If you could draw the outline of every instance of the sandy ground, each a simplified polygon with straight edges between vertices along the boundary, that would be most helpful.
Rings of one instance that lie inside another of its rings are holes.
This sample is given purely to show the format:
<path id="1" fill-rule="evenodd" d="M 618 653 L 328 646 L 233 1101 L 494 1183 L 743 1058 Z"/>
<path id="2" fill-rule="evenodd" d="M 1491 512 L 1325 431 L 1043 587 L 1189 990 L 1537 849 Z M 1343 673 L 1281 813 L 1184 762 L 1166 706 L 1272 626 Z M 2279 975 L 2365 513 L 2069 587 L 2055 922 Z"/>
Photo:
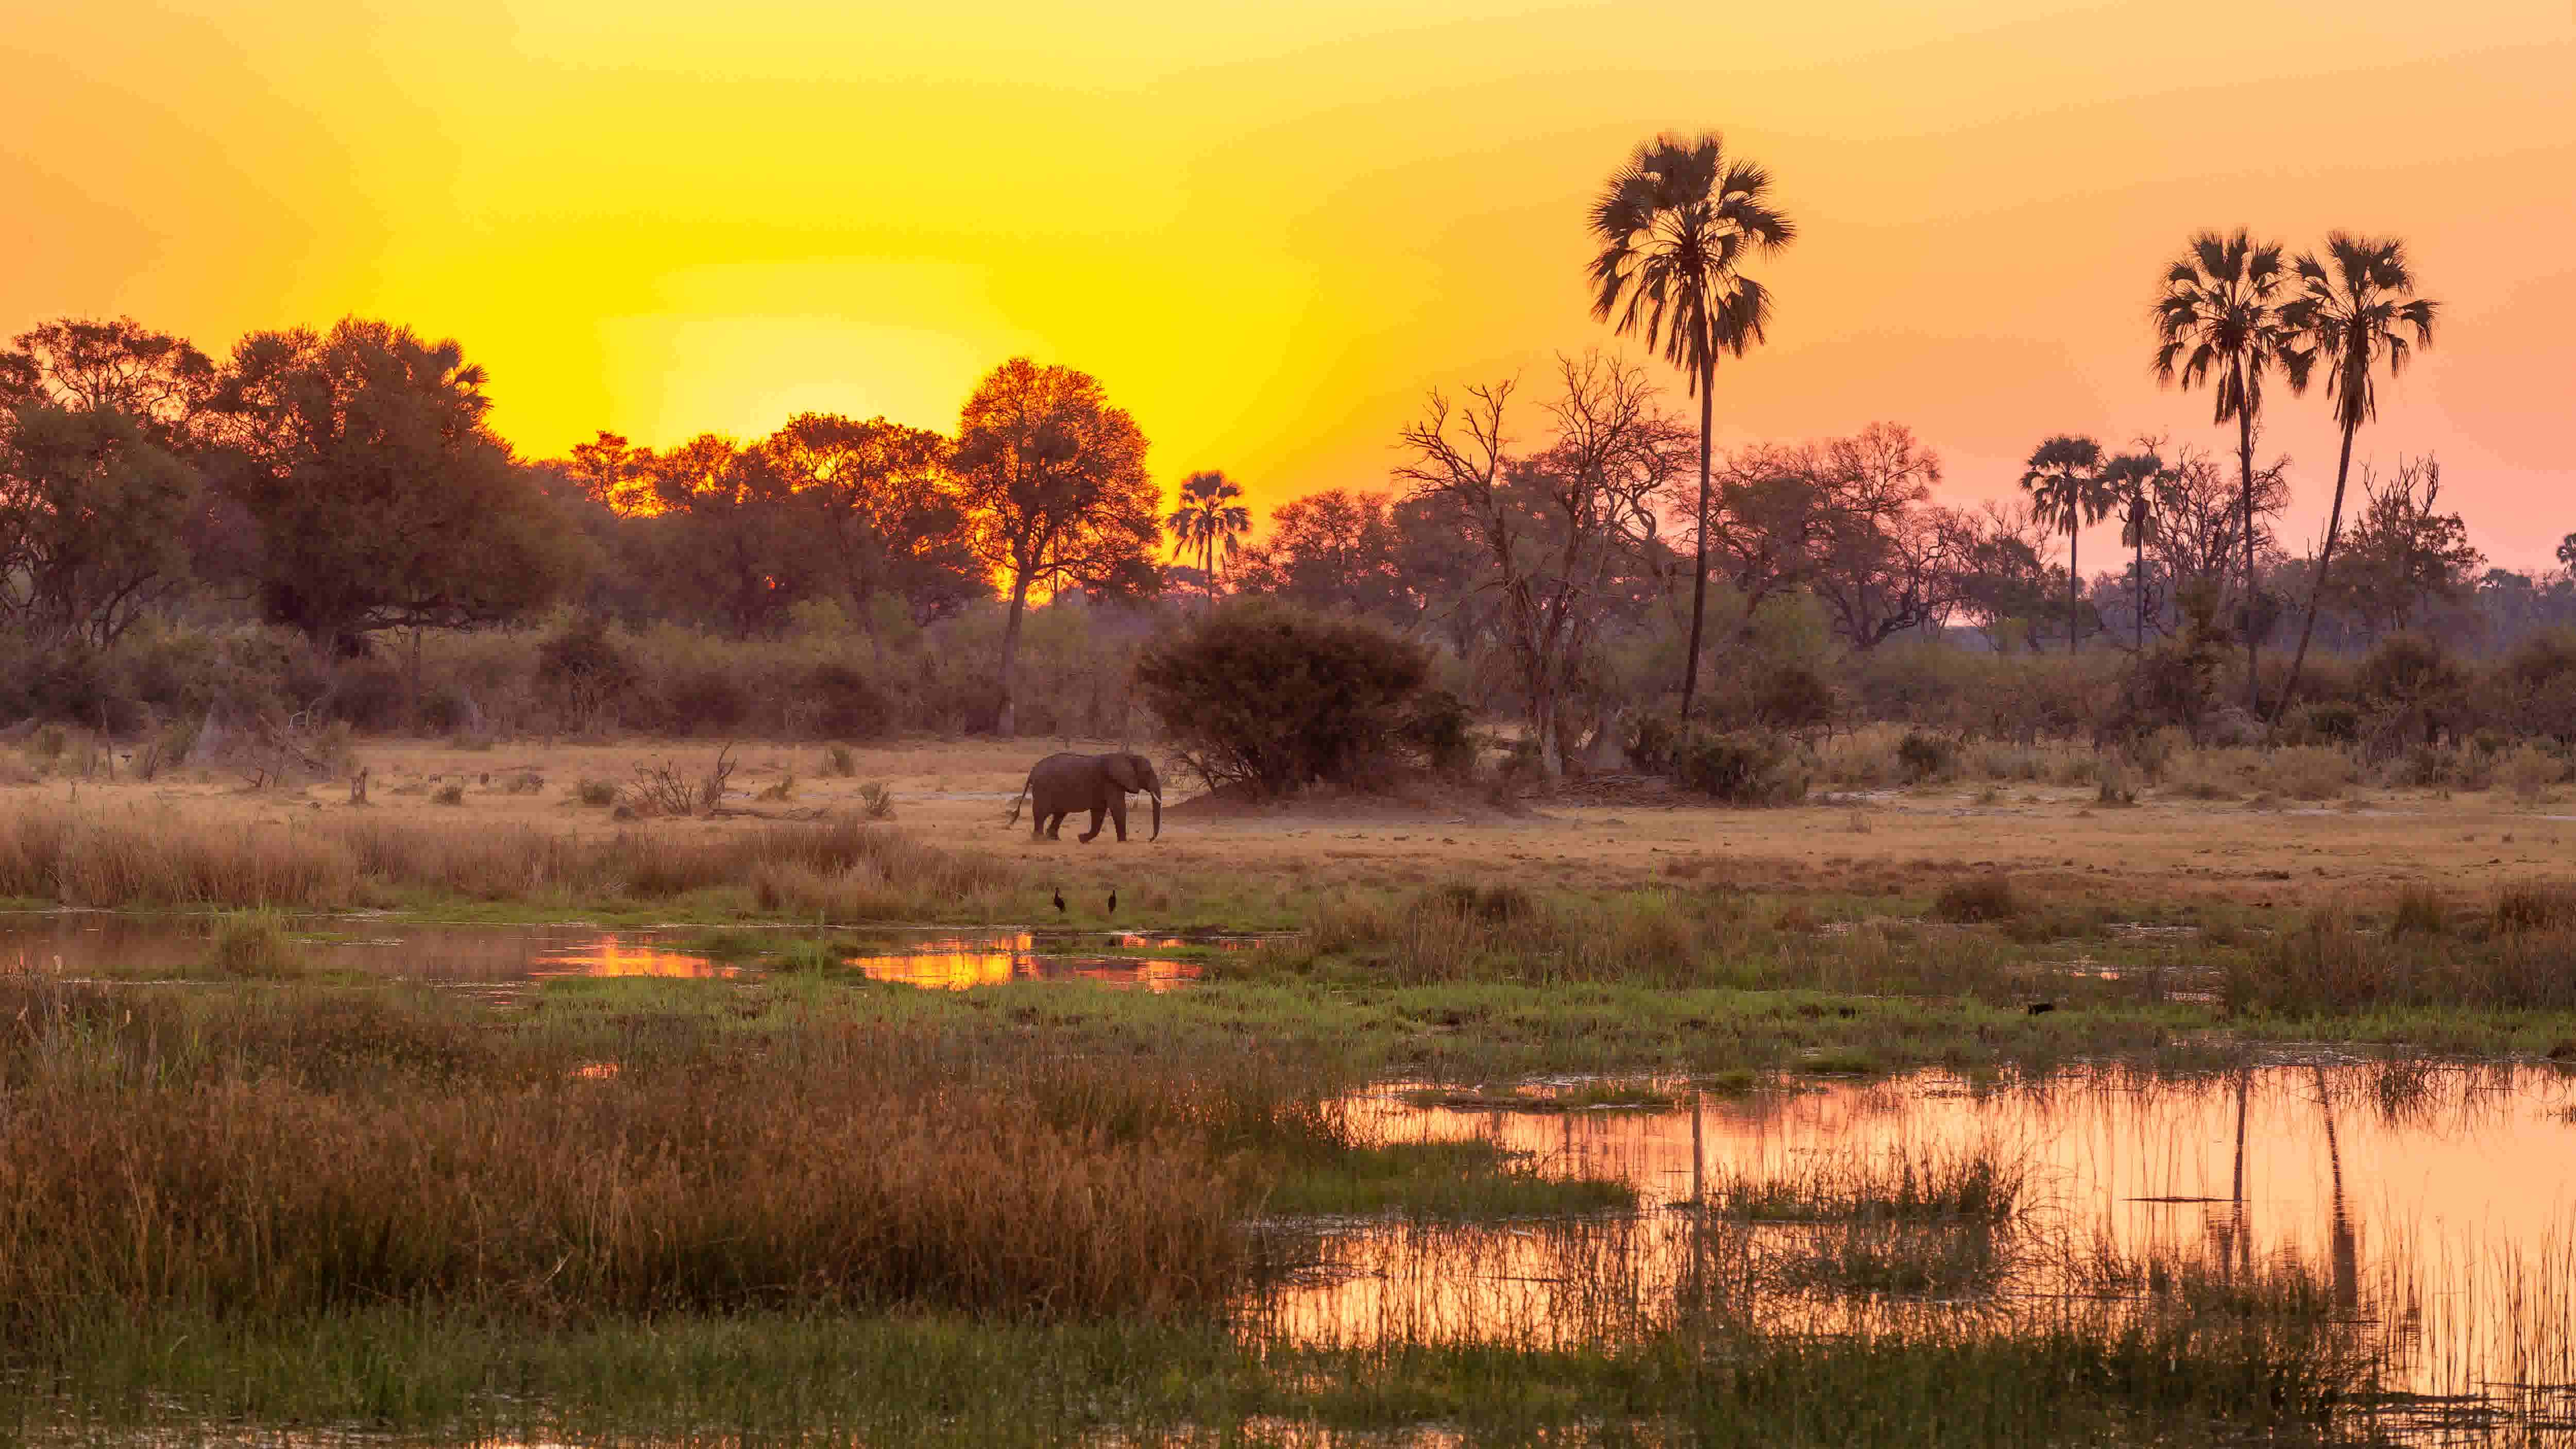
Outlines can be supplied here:
<path id="1" fill-rule="evenodd" d="M 2137 807 L 2101 807 L 2089 789 L 1984 782 L 1824 796 L 1802 807 L 1744 810 L 1685 803 L 1587 804 L 1541 799 L 1520 815 L 1500 814 L 1472 796 L 1415 804 L 1331 801 L 1256 810 L 1203 799 L 1168 768 L 1164 839 L 1149 846 L 1143 796 L 1131 808 L 1131 843 L 1077 843 L 1078 815 L 1058 842 L 1037 842 L 1004 819 L 1029 763 L 1055 749 L 1113 750 L 1111 742 L 906 742 L 858 750 L 855 777 L 825 776 L 817 745 L 735 745 L 732 806 L 776 816 L 856 807 L 862 782 L 885 781 L 897 797 L 897 825 L 943 845 L 1024 855 L 1165 852 L 1176 866 L 1233 868 L 1288 877 L 1412 882 L 1460 877 L 1584 885 L 1662 878 L 1878 894 L 1974 868 L 1998 868 L 2045 890 L 2072 895 L 2220 896 L 2256 905 L 2304 906 L 2336 894 L 2368 899 L 2410 880 L 2462 891 L 2534 876 L 2576 875 L 2576 803 L 2518 803 L 2509 793 L 2356 790 L 2344 801 L 2275 807 L 2146 795 Z M 588 830 L 626 828 L 572 798 L 578 780 L 630 781 L 638 767 L 665 762 L 697 776 L 717 754 L 713 743 L 648 741 L 610 745 L 505 744 L 475 751 L 432 742 L 365 741 L 356 756 L 371 771 L 370 811 L 383 816 Z M 54 779 L 0 788 L 0 806 L 67 803 L 98 810 L 167 813 L 185 829 L 259 819 L 288 824 L 351 808 L 345 783 L 253 791 L 232 773 L 173 772 L 151 782 Z M 651 828 L 721 830 L 758 823 L 742 820 L 656 824 Z M 433 789 L 462 783 L 462 804 L 434 804 Z M 787 800 L 756 798 L 792 776 Z M 523 775 L 543 780 L 535 790 L 510 788 Z"/>

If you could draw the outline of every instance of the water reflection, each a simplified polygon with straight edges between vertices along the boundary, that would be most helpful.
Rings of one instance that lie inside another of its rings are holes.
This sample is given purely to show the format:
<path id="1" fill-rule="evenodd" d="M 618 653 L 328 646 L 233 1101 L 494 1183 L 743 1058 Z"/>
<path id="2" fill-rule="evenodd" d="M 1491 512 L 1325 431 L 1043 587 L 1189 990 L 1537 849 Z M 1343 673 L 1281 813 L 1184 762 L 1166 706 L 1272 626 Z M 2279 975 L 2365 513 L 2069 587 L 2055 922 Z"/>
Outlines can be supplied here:
<path id="1" fill-rule="evenodd" d="M 1391 1140 L 1487 1137 L 1558 1172 L 1617 1178 L 1637 1188 L 1647 1211 L 1622 1218 L 1464 1226 L 1389 1221 L 1273 1225 L 1263 1242 L 1280 1274 L 1244 1311 L 1250 1325 L 1300 1341 L 1350 1343 L 1392 1338 L 1575 1344 L 1667 1327 L 1713 1291 L 1776 1328 L 1834 1332 L 2034 1321 L 2081 1304 L 2143 1303 L 2158 1292 L 2299 1293 L 2386 1358 L 2393 1386 L 2424 1396 L 2509 1396 L 2546 1415 L 2576 1406 L 2576 1129 L 2576 1076 L 2528 1069 L 2315 1062 L 2180 1079 L 2106 1067 L 2030 1081 L 1926 1073 L 1879 1084 L 1834 1084 L 1702 1099 L 1699 1109 L 1541 1113 L 1412 1106 L 1398 1084 L 1348 1104 Z M 1846 1162 L 1984 1150 L 2027 1170 L 2023 1212 L 2006 1228 L 1956 1223 L 1908 1241 L 1896 1228 L 1735 1222 L 1694 1209 L 1705 1183 Z M 1906 1271 L 1870 1277 L 1871 1253 L 1892 1253 Z"/>
<path id="2" fill-rule="evenodd" d="M 312 968 L 445 983 L 504 982 L 561 977 L 743 978 L 776 968 L 770 953 L 815 933 L 751 927 L 730 929 L 403 925 L 345 917 L 313 916 L 292 920 L 304 959 Z M 852 954 L 845 967 L 877 980 L 930 988 L 959 989 L 1016 980 L 1083 980 L 1162 993 L 1196 979 L 1200 969 L 1191 959 L 1147 953 L 1249 944 L 1251 938 L 1186 938 L 1135 934 L 998 932 L 909 932 L 877 928 L 866 943 L 845 942 Z M 202 970 L 211 955 L 210 921 L 81 913 L 43 913 L 0 921 L 0 961 L 20 960 L 66 976 L 106 975 L 128 980 L 183 977 Z"/>
<path id="3" fill-rule="evenodd" d="M 1068 937 L 1040 938 L 1036 933 L 1018 932 L 941 938 L 910 944 L 894 952 L 858 957 L 852 964 L 872 979 L 929 988 L 962 989 L 1017 980 L 1081 979 L 1161 993 L 1199 977 L 1199 966 L 1186 960 L 1074 953 L 1081 941 Z M 1121 950 L 1170 949 L 1187 943 L 1177 939 L 1125 935 L 1112 943 Z"/>

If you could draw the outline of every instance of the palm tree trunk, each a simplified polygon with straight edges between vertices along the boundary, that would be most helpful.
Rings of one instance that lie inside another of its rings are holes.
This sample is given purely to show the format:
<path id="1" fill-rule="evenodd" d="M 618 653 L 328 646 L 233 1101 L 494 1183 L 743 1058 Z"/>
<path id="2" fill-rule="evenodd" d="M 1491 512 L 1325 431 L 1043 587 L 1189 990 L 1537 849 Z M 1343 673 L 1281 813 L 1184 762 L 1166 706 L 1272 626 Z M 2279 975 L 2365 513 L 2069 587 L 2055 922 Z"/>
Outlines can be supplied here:
<path id="1" fill-rule="evenodd" d="M 1681 717 L 1687 722 L 1694 702 L 1701 649 L 1705 608 L 1708 508 L 1711 477 L 1711 437 L 1713 410 L 1713 360 L 1702 366 L 1700 381 L 1699 487 L 1697 497 L 1693 604 L 1682 692 Z"/>
<path id="2" fill-rule="evenodd" d="M 2298 646 L 2273 718 L 2276 729 L 2293 699 L 2311 639 L 2331 558 L 2338 536 L 2341 509 L 2344 503 L 2350 455 L 2355 429 L 2348 427 L 2343 431 L 2336 486 L 2330 513 L 2329 527 L 2319 554 L 2315 575 L 2311 583 L 2310 599 Z"/>
<path id="3" fill-rule="evenodd" d="M 2252 483 L 2252 421 L 2250 409 L 2240 404 L 2240 465 L 2242 492 L 2242 521 L 2244 533 L 2244 598 L 2248 683 L 2248 714 L 2256 719 L 2260 718 L 2257 654 L 2258 625 L 2255 560 L 2254 498 Z"/>
<path id="4" fill-rule="evenodd" d="M 2079 633 L 2078 594 L 2080 577 L 2079 554 L 2080 514 L 2069 513 L 2070 563 L 2069 594 L 2069 654 L 2072 659 L 2076 652 Z"/>
<path id="5" fill-rule="evenodd" d="M 2133 602 L 2134 654 L 2142 659 L 2147 602 L 2143 565 L 2144 520 L 2145 516 L 2144 487 L 2142 483 L 2131 501 L 2128 516 L 2128 526 L 2133 536 Z"/>

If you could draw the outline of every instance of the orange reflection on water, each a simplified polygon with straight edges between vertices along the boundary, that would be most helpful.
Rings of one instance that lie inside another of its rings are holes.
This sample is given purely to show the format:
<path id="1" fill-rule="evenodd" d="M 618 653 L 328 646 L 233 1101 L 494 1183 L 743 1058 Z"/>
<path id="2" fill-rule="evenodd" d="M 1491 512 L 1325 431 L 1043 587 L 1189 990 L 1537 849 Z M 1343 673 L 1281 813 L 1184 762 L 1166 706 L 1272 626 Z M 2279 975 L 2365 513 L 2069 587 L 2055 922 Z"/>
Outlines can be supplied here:
<path id="1" fill-rule="evenodd" d="M 2487 1394 L 2515 1384 L 2567 1394 L 2576 1382 L 2576 1077 L 2532 1069 L 2322 1065 L 2274 1066 L 2184 1081 L 2116 1070 L 2073 1070 L 2041 1083 L 1987 1087 L 1934 1071 L 1875 1085 L 1838 1084 L 1707 1100 L 1700 1111 L 1535 1113 L 1411 1108 L 1397 1092 L 1373 1092 L 1349 1104 L 1357 1117 L 1393 1141 L 1487 1137 L 1554 1172 L 1621 1179 L 1639 1191 L 1641 1216 L 1468 1227 L 1378 1221 L 1335 1227 L 1287 1250 L 1295 1271 L 1251 1310 L 1261 1327 L 1302 1341 L 1369 1342 L 1388 1338 L 1589 1343 L 1669 1322 L 1694 1256 L 1693 1212 L 1663 1210 L 1733 1171 L 1765 1179 L 1816 1160 L 1883 1160 L 1895 1150 L 1954 1152 L 1983 1146 L 2025 1169 L 2032 1247 L 1994 1296 L 1837 1298 L 1762 1290 L 1766 1320 L 1831 1333 L 1871 1323 L 1934 1321 L 1962 1304 L 1999 1314 L 2080 1292 L 2042 1238 L 2238 1274 L 2283 1259 L 2310 1266 L 2351 1320 L 2384 1337 L 2392 1386 L 2424 1394 Z M 1751 1263 L 1810 1229 L 1783 1225 L 1735 1230 Z"/>
<path id="2" fill-rule="evenodd" d="M 1199 967 L 1181 960 L 1116 957 L 1079 957 L 1039 953 L 1034 933 L 1020 932 L 928 940 L 903 953 L 860 958 L 853 963 L 872 980 L 936 989 L 960 990 L 1018 980 L 1080 979 L 1160 993 L 1197 978 Z M 1120 939 L 1120 945 L 1151 944 L 1131 935 Z"/>
<path id="3" fill-rule="evenodd" d="M 738 969 L 698 955 L 675 951 L 648 943 L 631 942 L 614 935 L 604 935 L 563 950 L 545 952 L 536 957 L 529 972 L 533 976 L 566 975 L 609 977 L 730 978 L 739 975 Z"/>

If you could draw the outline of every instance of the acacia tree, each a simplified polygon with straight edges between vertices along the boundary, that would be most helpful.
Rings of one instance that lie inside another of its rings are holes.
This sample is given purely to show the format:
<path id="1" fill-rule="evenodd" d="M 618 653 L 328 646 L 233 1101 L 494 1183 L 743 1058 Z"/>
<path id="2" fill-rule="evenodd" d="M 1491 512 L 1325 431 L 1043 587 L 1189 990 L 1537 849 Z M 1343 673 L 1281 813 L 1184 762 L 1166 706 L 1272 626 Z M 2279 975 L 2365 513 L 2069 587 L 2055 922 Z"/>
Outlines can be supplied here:
<path id="1" fill-rule="evenodd" d="M 1145 468 L 1146 440 L 1128 412 L 1110 405 L 1097 379 L 1066 366 L 1039 366 L 1023 356 L 1009 360 L 982 379 L 963 407 L 954 464 L 970 545 L 985 569 L 1006 579 L 1008 610 L 998 670 L 996 732 L 1015 733 L 1015 674 L 1026 605 L 1032 591 L 1078 586 L 1148 594 L 1160 588 L 1150 559 L 1159 535 L 1155 491 Z"/>
<path id="2" fill-rule="evenodd" d="M 1761 166 L 1726 156 L 1720 135 L 1708 131 L 1691 140 L 1669 133 L 1639 146 L 1595 203 L 1589 227 L 1600 246 L 1588 270 L 1595 289 L 1594 315 L 1624 333 L 1642 332 L 1650 350 L 1660 343 L 1666 360 L 1683 370 L 1700 403 L 1699 456 L 1692 614 L 1682 688 L 1682 714 L 1687 717 L 1693 704 L 1702 643 L 1706 588 L 1714 373 L 1720 354 L 1739 357 L 1765 338 L 1772 294 L 1738 268 L 1748 252 L 1772 253 L 1795 239 L 1795 225 L 1769 202 L 1770 176 Z"/>
<path id="3" fill-rule="evenodd" d="M 136 419 L 111 407 L 65 408 L 31 402 L 0 418 L 0 613 L 38 637 L 75 638 L 95 648 L 112 643 L 152 602 L 179 586 L 188 577 L 182 532 L 198 481 L 193 469 L 152 438 Z"/>
<path id="4" fill-rule="evenodd" d="M 2309 608 L 2275 719 L 2288 707 L 2299 681 L 2337 539 L 2355 435 L 2363 424 L 2375 418 L 2375 374 L 2383 361 L 2392 377 L 2402 373 L 2416 346 L 2430 347 L 2439 303 L 2412 295 L 2416 284 L 2401 241 L 2393 238 L 2364 238 L 2338 231 L 2329 234 L 2325 256 L 2302 254 L 2295 265 L 2301 294 L 2283 307 L 2282 319 L 2296 339 L 2288 359 L 2292 388 L 2303 393 L 2319 360 L 2326 364 L 2330 407 L 2341 434 L 2336 488 L 2310 591 Z"/>
<path id="5" fill-rule="evenodd" d="M 452 340 L 428 344 L 407 329 L 352 317 L 321 334 L 306 330 L 252 334 L 239 343 L 216 400 L 221 448 L 215 471 L 219 487 L 239 502 L 258 528 L 258 594 L 270 620 L 299 629 L 317 643 L 362 650 L 366 633 L 389 627 L 464 627 L 513 618 L 552 600 L 576 580 L 584 563 L 579 540 L 486 424 L 485 376 Z"/>
<path id="6" fill-rule="evenodd" d="M 734 637 L 776 636 L 786 628 L 791 606 L 803 595 L 811 526 L 797 514 L 791 487 L 766 451 L 708 433 L 661 452 L 642 454 L 637 462 L 651 490 L 655 564 L 668 582 L 677 583 L 719 614 Z"/>
<path id="7" fill-rule="evenodd" d="M 1613 582 L 1619 558 L 1650 526 L 1657 499 L 1679 473 L 1683 433 L 1655 409 L 1655 390 L 1640 371 L 1591 352 L 1577 358 L 1559 357 L 1560 394 L 1545 407 L 1555 434 L 1549 447 L 1532 455 L 1515 452 L 1506 425 L 1515 383 L 1468 386 L 1462 406 L 1435 389 L 1422 418 L 1404 428 L 1399 439 L 1406 456 L 1395 470 L 1417 501 L 1435 504 L 1477 545 L 1498 603 L 1499 629 L 1513 660 L 1527 721 L 1546 776 L 1563 774 L 1563 703 Z"/>
<path id="8" fill-rule="evenodd" d="M 1218 558 L 1232 564 L 1240 553 L 1239 536 L 1248 531 L 1252 523 L 1247 509 L 1235 501 L 1243 497 L 1243 490 L 1219 471 L 1199 471 L 1186 476 L 1180 488 L 1181 503 L 1163 522 L 1173 536 L 1176 557 L 1193 548 L 1198 551 L 1210 609 L 1215 605 Z"/>
<path id="9" fill-rule="evenodd" d="M 2080 582 L 2079 545 L 2080 528 L 2105 518 L 2114 503 L 2103 482 L 2103 457 L 2098 443 L 2089 438 L 2059 434 L 2044 441 L 2029 457 L 2021 483 L 2039 514 L 2067 537 L 2070 552 L 2067 607 L 2070 657 L 2076 650 L 2080 638 L 2079 601 Z"/>
<path id="10" fill-rule="evenodd" d="M 899 594 L 917 625 L 955 615 L 969 600 L 989 594 L 965 535 L 965 522 L 948 471 L 950 444 L 940 434 L 875 418 L 862 422 L 839 416 L 809 413 L 795 417 L 759 446 L 771 469 L 802 507 L 788 511 L 812 522 L 820 567 L 857 619 L 864 620 L 879 594 Z"/>
<path id="11" fill-rule="evenodd" d="M 194 456 L 217 378 L 213 363 L 189 343 L 132 322 L 57 319 L 20 334 L 0 356 L 0 611 L 33 633 L 104 646 L 126 630 L 147 606 L 185 583 L 200 491 Z"/>
<path id="12" fill-rule="evenodd" d="M 2205 231 L 2192 238 L 2183 256 L 2170 266 L 2152 314 L 2159 341 L 2153 363 L 2160 382 L 2188 388 L 2208 382 L 2213 385 L 2215 423 L 2238 423 L 2249 712 L 2260 712 L 2256 663 L 2260 611 L 2256 608 L 2257 478 L 2253 457 L 2266 375 L 2286 364 L 2292 336 L 2282 312 L 2288 281 L 2279 244 L 2254 242 L 2245 228 L 2227 236 Z"/>

